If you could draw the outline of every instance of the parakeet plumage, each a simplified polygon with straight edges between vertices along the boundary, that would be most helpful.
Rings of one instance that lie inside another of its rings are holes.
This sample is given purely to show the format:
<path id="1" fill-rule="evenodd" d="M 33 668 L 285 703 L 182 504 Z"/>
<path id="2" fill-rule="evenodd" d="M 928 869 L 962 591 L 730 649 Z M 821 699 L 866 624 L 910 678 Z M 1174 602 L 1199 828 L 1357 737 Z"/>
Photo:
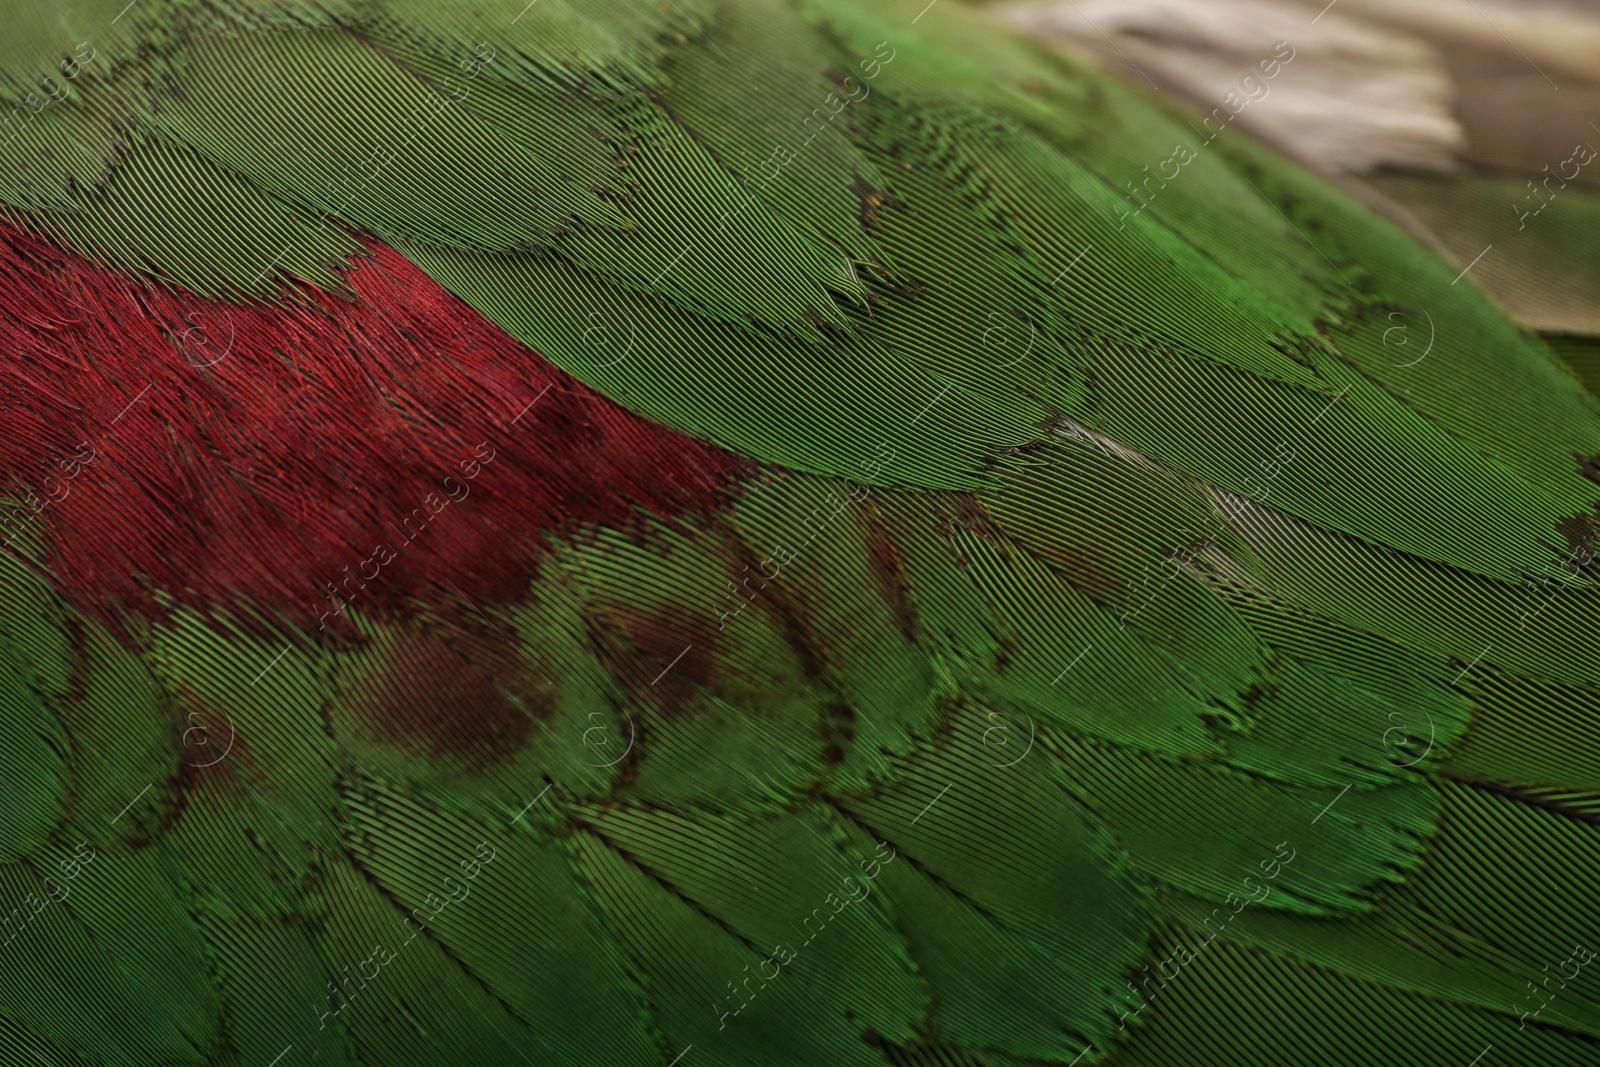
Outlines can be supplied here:
<path id="1" fill-rule="evenodd" d="M 14 9 L 0 51 L 10 115 L 0 136 L 0 436 L 5 442 L 0 601 L 0 1062 L 25 1064 L 1043 1065 L 1592 1064 L 1600 1054 L 1600 765 L 1596 566 L 1600 401 L 1456 267 L 1298 166 L 954 4 L 822 0 L 333 0 L 327 4 L 77 0 Z M 1291 40 L 1255 76 L 1293 77 Z"/>

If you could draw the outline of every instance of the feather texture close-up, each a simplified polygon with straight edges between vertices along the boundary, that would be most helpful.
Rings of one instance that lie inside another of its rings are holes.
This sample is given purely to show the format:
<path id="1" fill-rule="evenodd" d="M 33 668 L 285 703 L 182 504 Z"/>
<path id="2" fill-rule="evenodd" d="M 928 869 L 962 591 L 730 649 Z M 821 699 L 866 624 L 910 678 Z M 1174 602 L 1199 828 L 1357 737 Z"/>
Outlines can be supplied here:
<path id="1" fill-rule="evenodd" d="M 519 1067 L 1566 1067 L 1600 1059 L 1600 369 L 1600 10 L 1579 1 L 1196 0 L 0 0 L 0 1067 Z"/>

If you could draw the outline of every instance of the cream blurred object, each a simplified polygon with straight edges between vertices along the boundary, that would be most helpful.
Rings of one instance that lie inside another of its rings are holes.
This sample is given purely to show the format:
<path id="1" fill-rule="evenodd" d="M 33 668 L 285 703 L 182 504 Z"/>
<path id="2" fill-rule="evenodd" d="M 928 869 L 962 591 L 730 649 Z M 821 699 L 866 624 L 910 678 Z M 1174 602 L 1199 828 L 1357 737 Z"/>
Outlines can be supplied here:
<path id="1" fill-rule="evenodd" d="M 1243 72 L 1249 70 L 1280 41 L 1288 41 L 1296 51 L 1293 73 L 1273 86 L 1273 106 L 1248 110 L 1239 117 L 1240 126 L 1316 166 L 1362 170 L 1387 162 L 1447 168 L 1465 140 L 1450 110 L 1451 82 L 1434 49 L 1425 42 L 1328 14 L 1313 28 L 1299 5 L 1277 0 L 1046 0 L 1007 8 L 1006 17 L 1042 36 L 1085 44 L 1108 65 L 1148 80 L 1152 86 L 1187 97 L 1204 108 L 1218 105 Z"/>
<path id="2" fill-rule="evenodd" d="M 1533 329 L 1575 337 L 1600 337 L 1600 168 L 1592 164 L 1573 177 L 1570 168 L 1576 145 L 1600 146 L 1600 0 L 1332 0 L 1034 0 L 996 5 L 994 14 L 1044 41 L 1092 56 L 1131 80 L 1209 111 L 1281 40 L 1294 46 L 1296 60 L 1272 85 L 1270 97 L 1239 112 L 1233 124 L 1323 173 L 1465 266 L 1483 253 L 1471 276 Z"/>

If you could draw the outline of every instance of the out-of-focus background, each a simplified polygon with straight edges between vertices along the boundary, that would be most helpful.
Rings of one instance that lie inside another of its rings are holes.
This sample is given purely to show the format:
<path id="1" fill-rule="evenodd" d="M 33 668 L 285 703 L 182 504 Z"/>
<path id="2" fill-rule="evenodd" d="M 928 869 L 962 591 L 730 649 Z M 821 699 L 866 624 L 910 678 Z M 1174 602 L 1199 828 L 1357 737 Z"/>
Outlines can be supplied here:
<path id="1" fill-rule="evenodd" d="M 1281 41 L 1295 54 L 1271 82 L 1270 93 L 1243 107 L 1228 125 L 1265 141 L 1322 172 L 1465 267 L 1524 324 L 1542 334 L 1592 389 L 1600 390 L 1600 0 L 1298 0 L 1023 0 L 994 5 L 994 14 L 1051 45 L 1088 55 L 1147 90 L 1182 98 L 1203 113 L 1218 107 Z"/>

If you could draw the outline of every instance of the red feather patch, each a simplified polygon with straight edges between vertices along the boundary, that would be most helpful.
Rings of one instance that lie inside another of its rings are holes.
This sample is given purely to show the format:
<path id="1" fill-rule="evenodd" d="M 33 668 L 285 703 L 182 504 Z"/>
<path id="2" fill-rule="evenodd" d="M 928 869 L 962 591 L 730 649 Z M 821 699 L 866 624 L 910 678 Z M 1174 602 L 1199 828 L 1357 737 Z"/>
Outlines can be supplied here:
<path id="1" fill-rule="evenodd" d="M 0 539 L 14 548 L 37 531 L 45 537 L 44 563 L 74 600 L 114 625 L 119 610 L 161 616 L 154 593 L 206 611 L 235 605 L 282 611 L 295 626 L 331 625 L 339 603 L 386 614 L 414 597 L 429 602 L 523 600 L 537 567 L 540 540 L 589 525 L 626 526 L 643 510 L 662 516 L 707 513 L 727 504 L 729 487 L 748 469 L 739 458 L 631 414 L 517 342 L 389 248 L 376 244 L 345 273 L 353 299 L 301 286 L 277 307 L 245 306 L 179 293 L 119 275 L 29 236 L 0 226 L 0 436 L 5 442 L 6 494 L 21 502 L 0 514 Z"/>

